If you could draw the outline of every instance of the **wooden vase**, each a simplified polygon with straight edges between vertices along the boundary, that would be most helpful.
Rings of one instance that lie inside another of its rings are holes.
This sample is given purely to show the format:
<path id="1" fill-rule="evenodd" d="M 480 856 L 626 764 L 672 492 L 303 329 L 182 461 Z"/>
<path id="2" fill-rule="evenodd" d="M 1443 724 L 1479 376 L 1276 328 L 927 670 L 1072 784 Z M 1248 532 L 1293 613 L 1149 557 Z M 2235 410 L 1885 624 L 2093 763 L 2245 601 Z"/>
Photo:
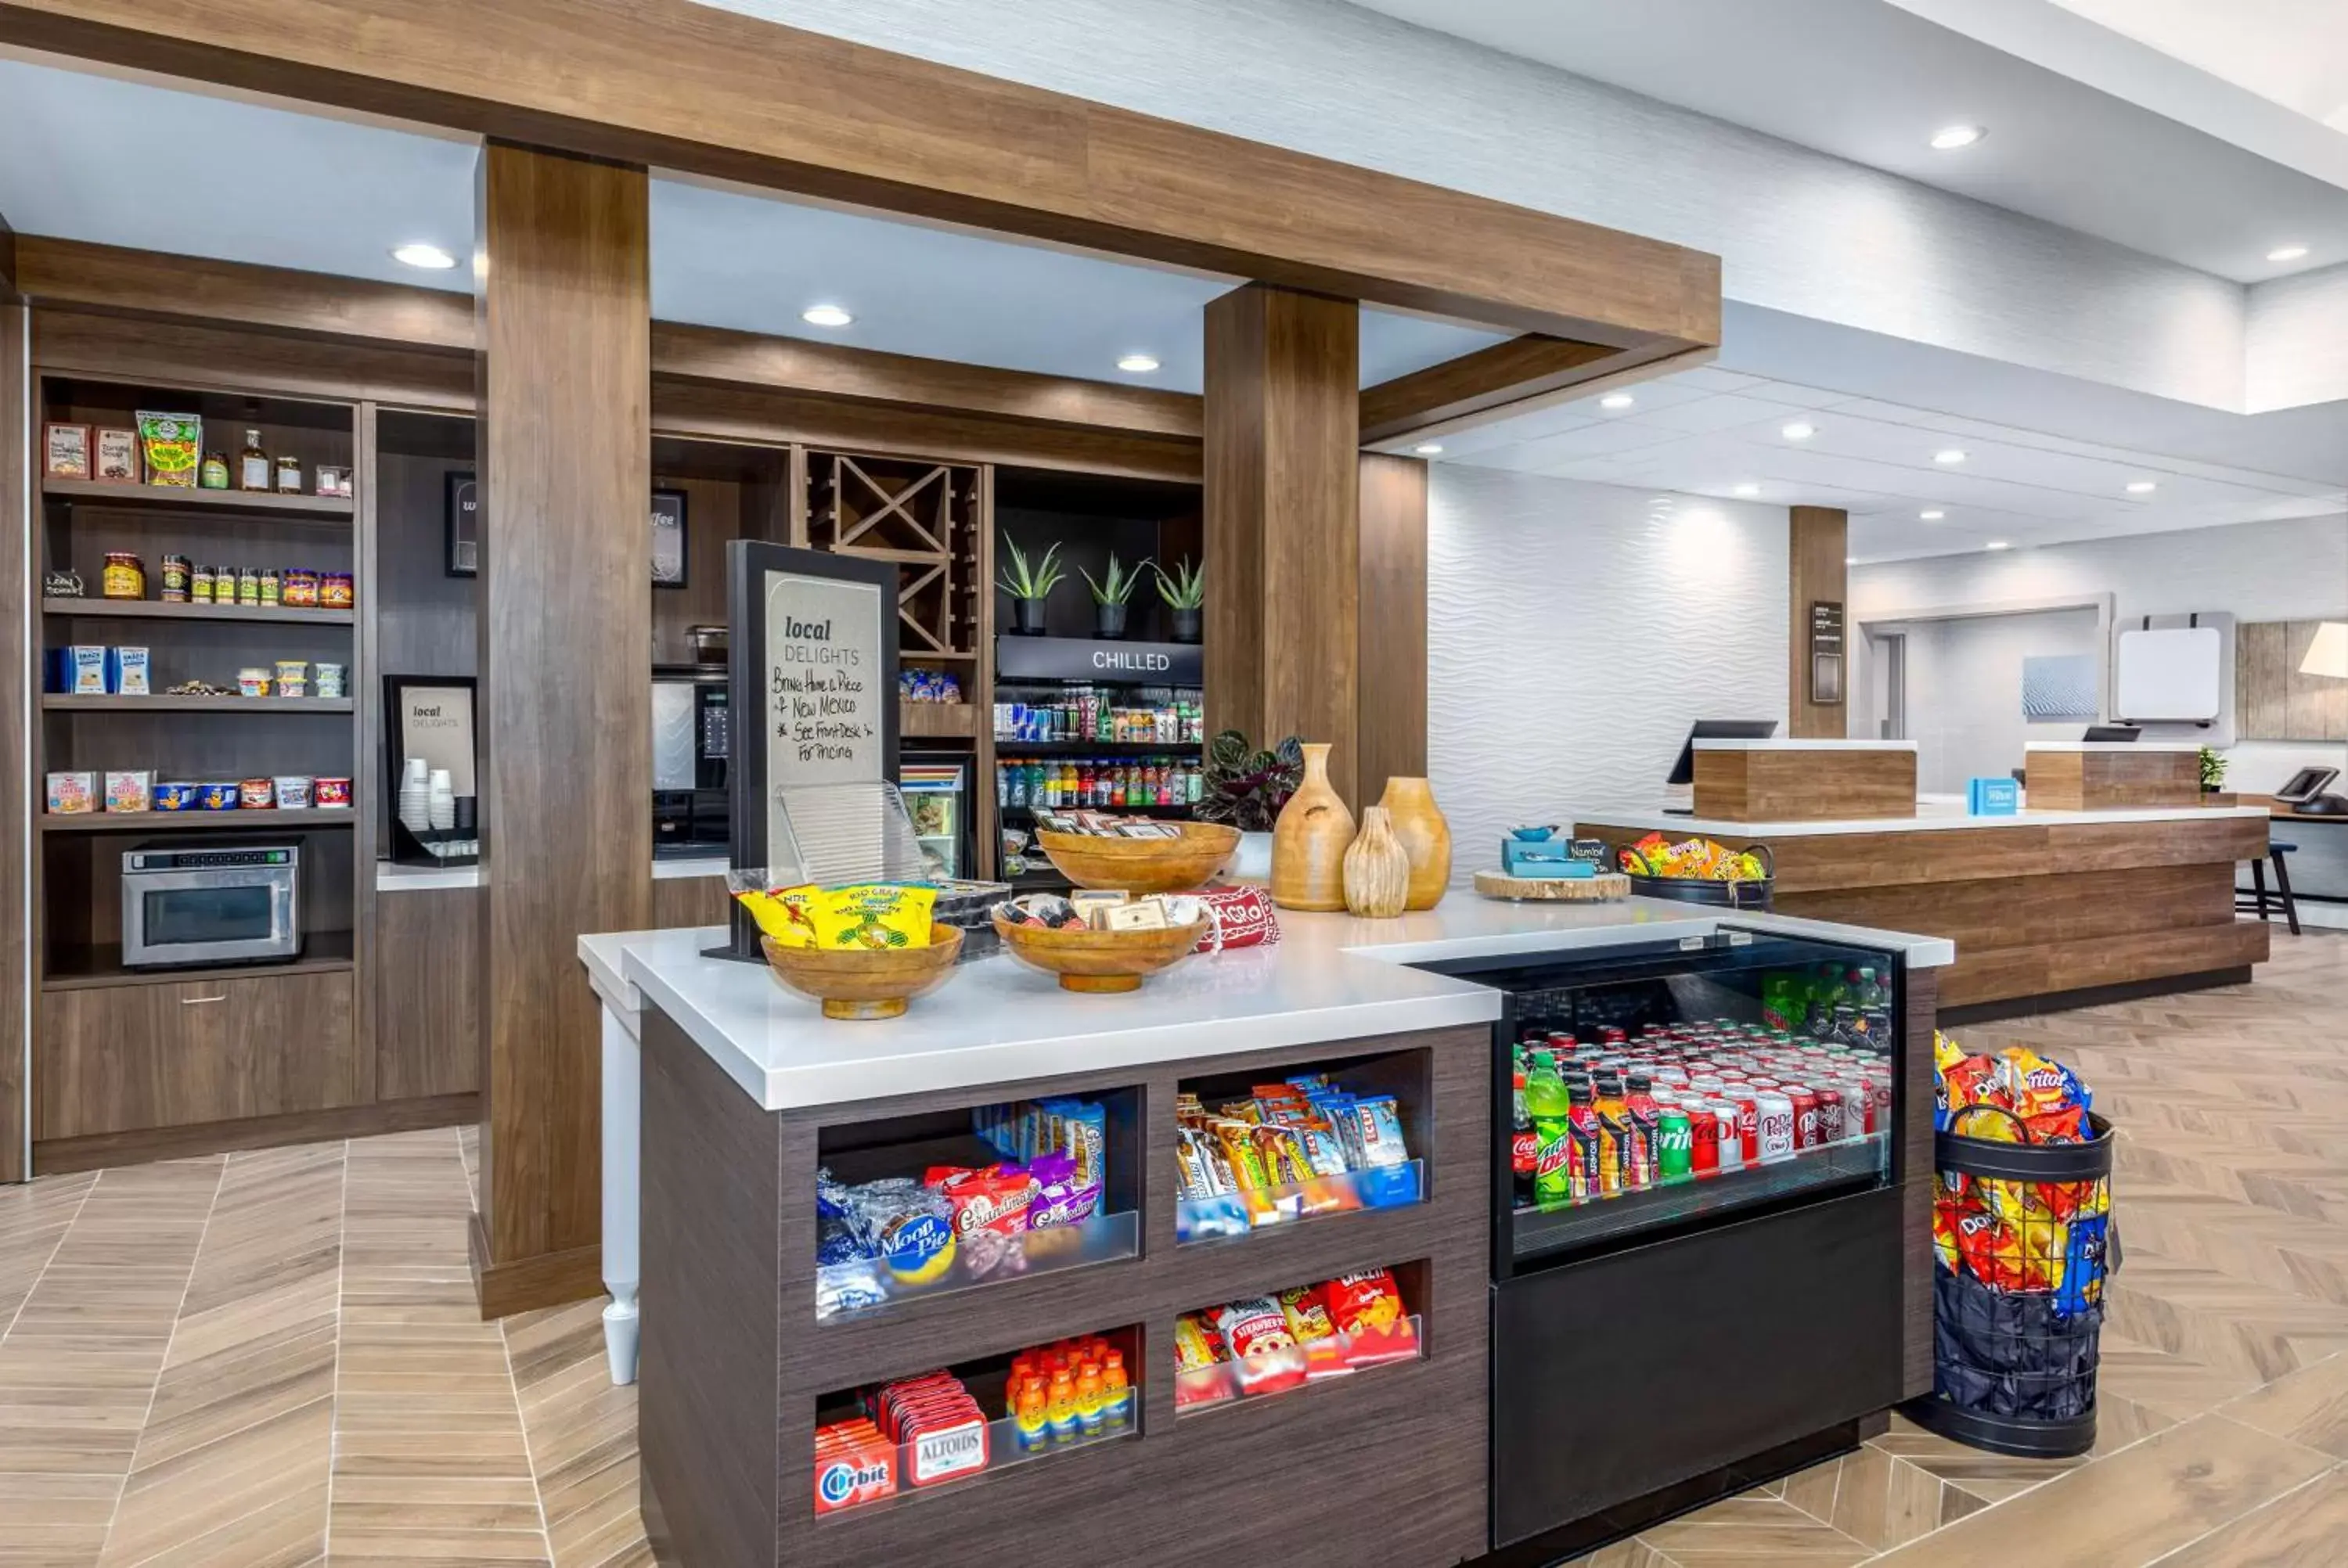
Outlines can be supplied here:
<path id="1" fill-rule="evenodd" d="M 1299 787 L 1282 809 L 1274 826 L 1271 896 L 1279 907 L 1306 911 L 1334 912 L 1344 909 L 1343 862 L 1356 830 L 1352 815 L 1327 778 L 1327 758 L 1332 747 L 1325 743 L 1303 744 L 1304 775 Z"/>
<path id="2" fill-rule="evenodd" d="M 1343 885 L 1345 907 L 1354 917 L 1368 918 L 1391 918 L 1405 911 L 1412 885 L 1412 866 L 1408 854 L 1394 832 L 1389 814 L 1382 805 L 1365 808 L 1361 829 L 1343 857 Z"/>
<path id="3" fill-rule="evenodd" d="M 1389 815 L 1394 833 L 1408 856 L 1410 876 L 1406 908 L 1414 911 L 1432 908 L 1441 900 L 1447 887 L 1451 868 L 1452 845 L 1447 823 L 1434 801 L 1429 782 L 1424 777 L 1388 777 L 1378 804 Z"/>

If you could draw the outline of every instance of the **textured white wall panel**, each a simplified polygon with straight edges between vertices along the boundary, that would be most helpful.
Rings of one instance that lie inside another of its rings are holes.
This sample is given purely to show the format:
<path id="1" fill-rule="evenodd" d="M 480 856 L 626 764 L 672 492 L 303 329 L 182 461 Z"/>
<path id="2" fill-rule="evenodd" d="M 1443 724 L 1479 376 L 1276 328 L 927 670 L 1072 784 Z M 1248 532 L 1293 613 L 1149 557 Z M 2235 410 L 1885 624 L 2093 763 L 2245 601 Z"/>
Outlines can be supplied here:
<path id="1" fill-rule="evenodd" d="M 1497 838 L 1516 823 L 1570 822 L 1574 811 L 1660 802 L 1664 777 L 1695 718 L 1784 718 L 1787 705 L 1787 519 L 1783 508 L 1679 497 L 1662 506 L 1652 492 L 1440 463 L 1432 467 L 1429 521 L 1429 772 L 1454 833 L 1456 880 L 1498 863 Z"/>
<path id="2" fill-rule="evenodd" d="M 2243 290 L 2223 280 L 1332 0 L 711 0 L 747 14 L 1713 251 L 1724 257 L 1725 292 L 1743 302 L 2208 405 L 2240 409 L 2243 385 Z"/>
<path id="3" fill-rule="evenodd" d="M 2348 263 L 2258 284 L 2250 288 L 2246 353 L 2248 370 L 2246 392 L 2248 412 L 2254 413 L 2348 399 Z"/>
<path id="4" fill-rule="evenodd" d="M 2113 593 L 2118 624 L 2147 615 L 2226 611 L 2241 622 L 2348 616 L 2348 517 L 2335 516 L 2147 535 L 2007 552 L 1941 557 L 1853 568 L 1850 576 L 1850 618 L 1855 622 L 1900 610 Z M 2254 793 L 2271 790 L 2304 764 L 2348 768 L 2348 746 L 2241 742 L 2230 749 L 2230 786 Z M 1866 691 L 1864 671 L 1854 671 L 1853 688 Z M 1865 640 L 1853 651 L 1864 662 Z"/>

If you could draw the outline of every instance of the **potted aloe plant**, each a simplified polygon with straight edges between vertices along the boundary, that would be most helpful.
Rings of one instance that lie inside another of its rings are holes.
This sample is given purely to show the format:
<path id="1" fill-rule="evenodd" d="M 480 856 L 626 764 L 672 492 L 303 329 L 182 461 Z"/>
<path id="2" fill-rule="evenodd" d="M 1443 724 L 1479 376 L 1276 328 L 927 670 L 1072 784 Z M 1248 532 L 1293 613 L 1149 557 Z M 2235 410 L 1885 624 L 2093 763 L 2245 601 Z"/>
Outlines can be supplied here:
<path id="1" fill-rule="evenodd" d="M 1152 564 L 1158 592 L 1171 612 L 1173 641 L 1198 644 L 1201 639 L 1203 592 L 1203 565 L 1187 562 L 1180 563 L 1172 577 Z"/>
<path id="2" fill-rule="evenodd" d="M 1111 552 L 1103 576 L 1096 579 L 1088 570 L 1079 568 L 1095 599 L 1097 636 L 1104 640 L 1121 639 L 1125 634 L 1129 599 L 1141 579 L 1143 570 L 1153 569 L 1148 559 L 1129 570 L 1123 567 L 1115 552 Z"/>
<path id="3" fill-rule="evenodd" d="M 1005 535 L 1003 543 L 1011 560 L 999 573 L 998 585 L 1013 600 L 1014 630 L 1023 636 L 1042 636 L 1045 629 L 1045 602 L 1051 590 L 1066 576 L 1057 561 L 1059 544 L 1052 544 L 1033 568 L 1016 542 Z"/>

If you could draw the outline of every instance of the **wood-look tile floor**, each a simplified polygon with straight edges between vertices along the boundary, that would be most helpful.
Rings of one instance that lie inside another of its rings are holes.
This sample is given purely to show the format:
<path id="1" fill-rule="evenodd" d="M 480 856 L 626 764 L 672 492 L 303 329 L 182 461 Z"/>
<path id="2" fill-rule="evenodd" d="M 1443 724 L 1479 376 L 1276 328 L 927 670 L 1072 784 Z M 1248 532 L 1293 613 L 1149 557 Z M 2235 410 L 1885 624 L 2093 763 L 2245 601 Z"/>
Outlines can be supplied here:
<path id="1" fill-rule="evenodd" d="M 134 1167 L 0 1189 L 0 1566 L 297 1568 L 320 1563 L 639 1568 L 651 1563 L 637 1513 L 633 1392 L 607 1382 L 597 1302 L 480 1324 L 468 1283 L 465 1231 L 475 1159 L 469 1134 L 444 1131 Z M 1583 1561 L 1599 1568 L 2328 1568 L 2348 1563 L 2348 936 L 2278 937 L 2257 985 L 1961 1031 L 1978 1049 L 2019 1040 L 2077 1065 L 2120 1131 L 2116 1202 L 2127 1248 L 2104 1338 L 2101 1442 L 2085 1460 L 2035 1464 L 1964 1450 L 1900 1421 L 1854 1453 L 1672 1522 Z"/>

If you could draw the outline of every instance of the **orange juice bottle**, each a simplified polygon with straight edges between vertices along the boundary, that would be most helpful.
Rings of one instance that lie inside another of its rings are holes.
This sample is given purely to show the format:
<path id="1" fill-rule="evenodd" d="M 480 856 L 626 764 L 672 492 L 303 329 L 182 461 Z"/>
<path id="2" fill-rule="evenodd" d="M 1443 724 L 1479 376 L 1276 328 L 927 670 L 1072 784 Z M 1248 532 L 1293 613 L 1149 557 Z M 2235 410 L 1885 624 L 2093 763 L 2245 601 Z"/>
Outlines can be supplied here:
<path id="1" fill-rule="evenodd" d="M 1077 1400 L 1074 1379 L 1065 1368 L 1053 1373 L 1047 1395 L 1047 1419 L 1052 1440 L 1056 1442 L 1073 1442 L 1080 1434 Z"/>
<path id="2" fill-rule="evenodd" d="M 1080 1434 L 1086 1438 L 1097 1437 L 1103 1430 L 1105 1389 L 1099 1366 L 1087 1359 L 1082 1365 L 1075 1385 L 1075 1394 Z"/>
<path id="3" fill-rule="evenodd" d="M 1107 1351 L 1102 1371 L 1104 1400 L 1103 1409 L 1105 1427 L 1111 1431 L 1121 1431 L 1130 1428 L 1132 1420 L 1132 1392 L 1121 1351 L 1113 1348 Z"/>

